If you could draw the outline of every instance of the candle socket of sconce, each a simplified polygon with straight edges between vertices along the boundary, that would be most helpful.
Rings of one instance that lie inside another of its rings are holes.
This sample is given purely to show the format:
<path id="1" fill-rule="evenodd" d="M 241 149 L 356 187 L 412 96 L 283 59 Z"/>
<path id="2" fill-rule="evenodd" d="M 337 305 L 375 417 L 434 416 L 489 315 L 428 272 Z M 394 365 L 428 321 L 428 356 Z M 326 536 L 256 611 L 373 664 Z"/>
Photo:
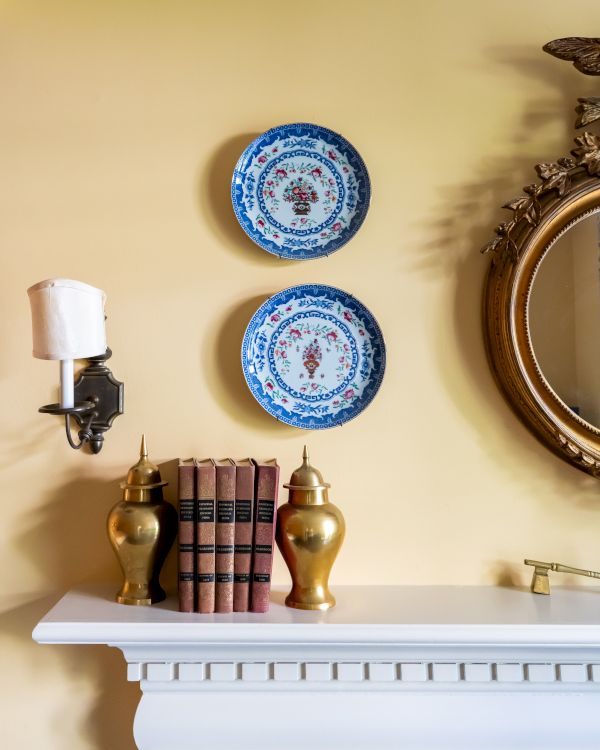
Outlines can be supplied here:
<path id="1" fill-rule="evenodd" d="M 163 488 L 168 482 L 162 481 L 158 467 L 148 460 L 145 437 L 143 435 L 139 461 L 129 470 L 126 482 L 122 483 L 123 499 L 112 508 L 107 519 L 108 535 L 124 575 L 124 582 L 115 599 L 118 603 L 132 605 L 150 605 L 164 600 L 166 595 L 159 582 L 160 571 L 176 536 L 178 521 L 177 513 L 174 507 L 163 499 Z"/>
<path id="2" fill-rule="evenodd" d="M 341 511 L 328 498 L 329 484 L 324 482 L 321 473 L 310 465 L 308 453 L 305 445 L 302 465 L 294 471 L 289 483 L 283 486 L 289 490 L 289 501 L 277 509 L 276 541 L 291 574 L 293 586 L 285 601 L 287 606 L 307 610 L 325 610 L 335 605 L 335 599 L 329 589 L 328 581 L 333 564 L 342 544 L 345 533 L 345 522 Z"/>

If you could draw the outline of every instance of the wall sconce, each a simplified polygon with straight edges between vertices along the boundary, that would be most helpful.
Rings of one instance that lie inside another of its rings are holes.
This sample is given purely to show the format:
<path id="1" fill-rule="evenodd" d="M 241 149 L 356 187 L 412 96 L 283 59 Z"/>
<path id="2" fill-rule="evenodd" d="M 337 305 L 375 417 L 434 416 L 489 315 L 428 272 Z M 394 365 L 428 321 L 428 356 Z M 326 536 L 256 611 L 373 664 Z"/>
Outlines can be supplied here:
<path id="1" fill-rule="evenodd" d="M 123 412 L 124 384 L 115 379 L 105 362 L 113 354 L 106 344 L 104 307 L 105 295 L 102 290 L 78 281 L 59 278 L 40 282 L 28 289 L 32 319 L 33 353 L 34 358 L 60 361 L 60 403 L 41 406 L 39 412 L 65 416 L 66 436 L 72 448 L 77 449 L 88 443 L 92 453 L 98 454 L 102 447 L 105 433 L 111 426 L 114 419 Z M 74 359 L 87 359 L 89 363 L 74 380 Z M 74 442 L 71 433 L 71 416 L 80 427 L 78 433 L 79 443 Z"/>

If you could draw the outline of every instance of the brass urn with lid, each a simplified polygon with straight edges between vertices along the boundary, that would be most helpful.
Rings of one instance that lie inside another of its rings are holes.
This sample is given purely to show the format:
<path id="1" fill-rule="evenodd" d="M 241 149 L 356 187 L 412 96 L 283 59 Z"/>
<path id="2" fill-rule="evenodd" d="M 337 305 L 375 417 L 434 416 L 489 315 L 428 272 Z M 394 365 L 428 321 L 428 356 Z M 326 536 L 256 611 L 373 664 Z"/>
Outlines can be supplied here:
<path id="1" fill-rule="evenodd" d="M 178 522 L 177 512 L 174 507 L 163 499 L 163 487 L 168 483 L 161 480 L 159 468 L 148 459 L 145 436 L 142 437 L 139 461 L 129 470 L 126 482 L 122 483 L 123 497 L 111 510 L 107 519 L 108 535 L 124 574 L 124 582 L 116 597 L 117 603 L 133 605 L 149 605 L 164 600 L 166 595 L 159 582 L 160 571 L 176 535 Z"/>
<path id="2" fill-rule="evenodd" d="M 310 464 L 308 451 L 305 445 L 302 465 L 293 472 L 289 483 L 283 486 L 289 490 L 289 501 L 277 509 L 276 541 L 291 574 L 293 586 L 285 601 L 287 606 L 306 610 L 325 610 L 335 605 L 335 599 L 327 586 L 331 569 L 344 539 L 345 525 L 342 513 L 328 498 L 329 484 L 324 481 L 321 473 Z"/>

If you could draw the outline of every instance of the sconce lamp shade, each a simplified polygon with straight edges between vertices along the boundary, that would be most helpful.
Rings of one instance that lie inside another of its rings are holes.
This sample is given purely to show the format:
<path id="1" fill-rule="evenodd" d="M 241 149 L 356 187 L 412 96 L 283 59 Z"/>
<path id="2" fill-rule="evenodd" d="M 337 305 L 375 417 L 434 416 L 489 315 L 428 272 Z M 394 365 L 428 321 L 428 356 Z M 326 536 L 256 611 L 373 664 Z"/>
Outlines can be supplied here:
<path id="1" fill-rule="evenodd" d="M 33 353 L 34 358 L 53 360 L 71 360 L 96 356 L 104 354 L 107 349 L 104 316 L 104 304 L 106 296 L 103 291 L 85 283 L 68 279 L 56 278 L 39 282 L 28 289 L 32 319 Z"/>

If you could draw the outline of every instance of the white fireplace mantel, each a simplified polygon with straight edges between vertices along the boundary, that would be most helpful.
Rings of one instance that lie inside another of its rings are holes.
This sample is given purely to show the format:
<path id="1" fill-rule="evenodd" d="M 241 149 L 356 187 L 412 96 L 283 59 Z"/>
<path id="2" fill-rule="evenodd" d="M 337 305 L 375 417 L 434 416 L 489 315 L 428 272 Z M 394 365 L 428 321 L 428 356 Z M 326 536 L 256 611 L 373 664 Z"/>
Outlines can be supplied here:
<path id="1" fill-rule="evenodd" d="M 325 613 L 296 611 L 283 606 L 283 591 L 275 589 L 269 614 L 200 615 L 179 613 L 173 599 L 151 608 L 122 606 L 113 602 L 114 585 L 73 589 L 42 619 L 33 632 L 34 639 L 43 644 L 104 644 L 121 649 L 128 664 L 128 680 L 140 681 L 143 693 L 134 721 L 134 737 L 140 750 L 234 750 L 315 750 L 480 749 L 534 748 L 576 750 L 600 747 L 600 590 L 595 588 L 563 589 L 555 586 L 549 598 L 514 589 L 487 587 L 336 587 L 337 607 Z"/>

